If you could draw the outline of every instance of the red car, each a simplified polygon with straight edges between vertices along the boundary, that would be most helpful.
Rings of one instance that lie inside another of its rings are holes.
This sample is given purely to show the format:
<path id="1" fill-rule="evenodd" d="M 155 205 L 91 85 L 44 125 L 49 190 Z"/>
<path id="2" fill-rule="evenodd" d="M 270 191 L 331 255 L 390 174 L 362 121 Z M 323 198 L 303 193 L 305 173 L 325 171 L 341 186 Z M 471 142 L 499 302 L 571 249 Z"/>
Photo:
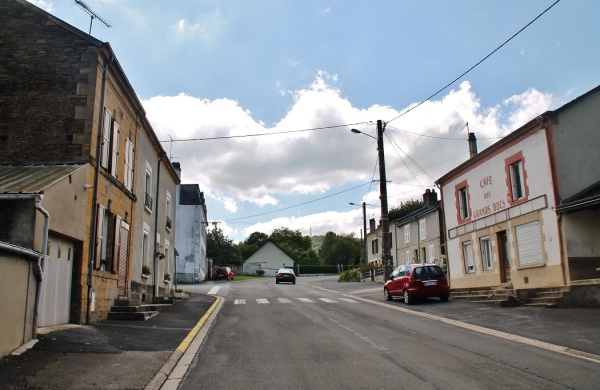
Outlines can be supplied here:
<path id="1" fill-rule="evenodd" d="M 449 298 L 449 287 L 448 282 L 441 268 L 435 264 L 409 264 L 398 267 L 394 270 L 385 284 L 384 289 L 384 298 L 389 301 L 393 300 L 396 297 L 402 297 L 406 304 L 412 304 L 416 298 L 439 297 L 441 301 L 447 301 Z"/>
<path id="2" fill-rule="evenodd" d="M 234 275 L 232 271 L 229 267 L 221 266 L 219 267 L 218 267 L 214 273 L 214 279 L 218 280 L 223 279 L 232 280 L 234 279 Z"/>

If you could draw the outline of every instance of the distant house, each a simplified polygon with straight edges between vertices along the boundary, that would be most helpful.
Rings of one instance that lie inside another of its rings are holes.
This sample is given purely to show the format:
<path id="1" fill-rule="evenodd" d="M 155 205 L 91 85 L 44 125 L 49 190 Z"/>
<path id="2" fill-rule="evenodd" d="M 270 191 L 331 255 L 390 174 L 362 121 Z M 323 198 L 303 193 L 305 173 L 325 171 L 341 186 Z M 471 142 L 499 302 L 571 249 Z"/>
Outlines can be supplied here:
<path id="1" fill-rule="evenodd" d="M 0 296 L 4 298 L 0 320 L 0 357 L 11 352 L 35 337 L 37 327 L 60 325 L 77 321 L 79 313 L 70 307 L 77 302 L 73 299 L 72 290 L 77 288 L 77 278 L 72 278 L 81 272 L 82 251 L 85 233 L 81 226 L 85 224 L 88 177 L 88 164 L 83 164 L 60 165 L 0 166 Z"/>
<path id="2" fill-rule="evenodd" d="M 383 242 L 383 232 L 381 227 L 376 228 L 376 223 L 374 218 L 369 221 L 369 225 L 370 232 L 366 234 L 367 258 L 367 263 L 376 266 L 382 266 Z M 396 246 L 397 242 L 396 238 L 397 232 L 394 226 L 395 221 L 390 221 L 390 231 L 391 249 L 390 247 L 391 261 L 392 265 L 398 265 L 398 259 Z"/>
<path id="3" fill-rule="evenodd" d="M 498 286 L 511 287 L 518 290 L 591 283 L 600 279 L 600 170 L 600 86 L 554 111 L 545 112 L 443 176 L 436 182 L 441 188 L 446 231 L 451 288 L 493 287 Z"/>
<path id="4" fill-rule="evenodd" d="M 436 192 L 427 189 L 423 196 L 423 207 L 410 213 L 402 218 L 396 219 L 393 223 L 396 233 L 396 245 L 398 265 L 417 263 L 435 263 L 445 267 L 445 254 L 443 244 L 443 237 L 441 203 L 438 199 Z"/>
<path id="5" fill-rule="evenodd" d="M 257 269 L 263 269 L 265 272 L 264 276 L 275 276 L 279 268 L 292 268 L 294 265 L 294 260 L 279 246 L 273 240 L 268 240 L 245 260 L 243 267 L 243 273 L 249 275 L 255 275 Z"/>
<path id="6" fill-rule="evenodd" d="M 175 281 L 183 283 L 192 283 L 206 280 L 208 273 L 208 268 L 206 247 L 207 239 L 207 213 L 204 195 L 200 190 L 198 184 L 180 184 L 177 196 L 177 232 L 176 245 L 179 255 L 176 262 Z M 180 165 L 175 162 L 176 170 Z"/>

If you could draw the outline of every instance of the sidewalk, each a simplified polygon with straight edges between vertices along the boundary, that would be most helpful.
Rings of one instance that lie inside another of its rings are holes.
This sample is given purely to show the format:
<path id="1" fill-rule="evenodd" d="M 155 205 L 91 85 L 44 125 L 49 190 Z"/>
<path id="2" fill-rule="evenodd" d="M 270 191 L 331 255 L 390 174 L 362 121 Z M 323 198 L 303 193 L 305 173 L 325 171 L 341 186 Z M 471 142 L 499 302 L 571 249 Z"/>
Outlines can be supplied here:
<path id="1" fill-rule="evenodd" d="M 105 321 L 89 326 L 70 325 L 40 329 L 36 345 L 30 350 L 18 356 L 9 355 L 0 360 L 0 389 L 14 390 L 23 389 L 144 389 L 152 380 L 170 358 L 215 301 L 215 297 L 204 295 L 194 295 L 181 302 L 177 302 L 157 316 L 145 321 Z"/>
<path id="2" fill-rule="evenodd" d="M 29 389 L 158 389 L 164 384 L 163 390 L 176 389 L 179 379 L 183 377 L 202 341 L 200 336 L 204 336 L 209 328 L 202 324 L 218 301 L 215 297 L 198 294 L 176 303 L 159 315 L 146 321 L 106 321 L 89 326 L 68 325 L 63 327 L 41 329 L 37 344 L 30 350 L 19 356 L 8 356 L 0 359 L 0 389 L 14 390 Z M 304 283 L 336 293 L 402 311 L 475 326 L 483 330 L 487 329 L 556 345 L 583 352 L 582 356 L 600 363 L 600 308 L 546 309 L 523 307 L 503 308 L 462 301 L 440 302 L 434 299 L 409 306 L 400 301 L 386 302 L 383 298 L 382 283 L 338 283 L 336 278 L 301 278 L 298 283 Z M 217 313 L 217 308 L 211 318 Z"/>

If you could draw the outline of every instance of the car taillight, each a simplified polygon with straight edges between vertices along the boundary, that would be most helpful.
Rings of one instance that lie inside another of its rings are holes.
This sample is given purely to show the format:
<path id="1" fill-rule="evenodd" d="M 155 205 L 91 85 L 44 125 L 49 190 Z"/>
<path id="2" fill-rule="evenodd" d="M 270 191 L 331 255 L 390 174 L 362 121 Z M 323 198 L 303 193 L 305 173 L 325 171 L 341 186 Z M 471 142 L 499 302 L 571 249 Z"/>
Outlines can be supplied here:
<path id="1" fill-rule="evenodd" d="M 275 276 L 280 277 L 282 276 L 281 273 L 279 273 Z"/>

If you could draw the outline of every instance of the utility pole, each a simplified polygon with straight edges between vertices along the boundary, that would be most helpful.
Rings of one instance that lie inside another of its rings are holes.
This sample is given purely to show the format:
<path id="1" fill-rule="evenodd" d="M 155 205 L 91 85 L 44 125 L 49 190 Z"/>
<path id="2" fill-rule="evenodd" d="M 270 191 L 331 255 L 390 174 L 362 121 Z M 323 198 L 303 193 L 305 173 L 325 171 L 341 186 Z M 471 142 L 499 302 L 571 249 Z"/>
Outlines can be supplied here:
<path id="1" fill-rule="evenodd" d="M 367 235 L 366 228 L 367 223 L 366 222 L 366 202 L 362 202 L 363 220 L 363 243 L 365 248 L 365 254 L 364 263 L 368 265 L 368 249 L 366 235 Z"/>
<path id="2" fill-rule="evenodd" d="M 383 140 L 384 126 L 382 120 L 377 120 L 377 138 L 379 167 L 380 191 L 381 217 L 383 235 L 382 250 L 383 248 L 382 259 L 384 284 L 391 271 L 391 239 L 389 229 L 389 216 L 388 211 L 387 188 L 386 173 L 385 168 L 384 147 Z"/>

